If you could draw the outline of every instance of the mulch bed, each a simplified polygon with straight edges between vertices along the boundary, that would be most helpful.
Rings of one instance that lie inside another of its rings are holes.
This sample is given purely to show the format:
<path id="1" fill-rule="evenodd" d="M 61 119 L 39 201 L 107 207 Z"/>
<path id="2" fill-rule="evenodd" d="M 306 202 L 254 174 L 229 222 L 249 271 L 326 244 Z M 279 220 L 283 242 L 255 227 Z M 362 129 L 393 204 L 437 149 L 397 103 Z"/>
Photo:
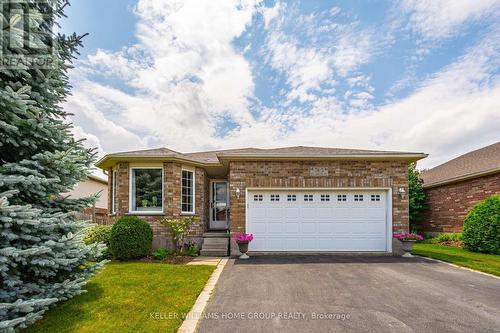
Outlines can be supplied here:
<path id="1" fill-rule="evenodd" d="M 461 241 L 441 241 L 443 242 L 438 242 L 439 245 L 450 246 L 458 247 L 462 247 L 463 246 L 463 242 Z"/>
<path id="2" fill-rule="evenodd" d="M 151 257 L 148 257 L 140 259 L 139 261 L 144 262 L 155 262 L 167 264 L 185 264 L 192 261 L 195 257 L 185 256 L 168 256 L 168 257 L 162 260 L 157 260 Z"/>

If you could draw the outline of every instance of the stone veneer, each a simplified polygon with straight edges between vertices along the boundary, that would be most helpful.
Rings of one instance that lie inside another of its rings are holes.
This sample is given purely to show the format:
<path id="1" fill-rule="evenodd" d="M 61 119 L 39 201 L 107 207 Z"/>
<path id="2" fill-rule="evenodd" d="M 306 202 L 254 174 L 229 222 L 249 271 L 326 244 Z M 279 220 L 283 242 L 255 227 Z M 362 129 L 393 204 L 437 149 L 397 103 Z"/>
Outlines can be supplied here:
<path id="1" fill-rule="evenodd" d="M 298 188 L 328 188 L 385 187 L 393 189 L 393 232 L 409 231 L 409 207 L 407 194 L 402 198 L 398 193 L 398 188 L 404 188 L 408 194 L 407 167 L 407 162 L 389 161 L 279 161 L 231 161 L 230 166 L 230 201 L 231 217 L 230 226 L 231 232 L 245 232 L 245 191 L 247 187 Z M 328 176 L 311 176 L 311 167 L 325 168 L 328 172 Z M 239 198 L 236 193 L 237 188 L 241 189 Z"/>
<path id="2" fill-rule="evenodd" d="M 162 226 L 158 221 L 166 217 L 181 217 L 181 175 L 182 165 L 177 163 L 163 162 L 164 176 L 164 214 L 160 215 L 135 215 L 146 221 L 151 225 L 154 235 L 153 247 L 172 247 L 171 239 L 166 227 Z M 207 229 L 208 221 L 208 180 L 204 169 L 195 167 L 195 213 L 196 221 L 191 227 L 188 233 L 188 239 L 201 244 L 203 232 Z M 115 166 L 117 183 L 116 194 L 116 214 L 112 215 L 113 219 L 129 214 L 129 188 L 130 170 L 129 163 L 119 163 Z M 112 182 L 109 181 L 109 210 L 111 213 L 112 187 Z M 109 175 L 113 174 L 110 168 Z M 109 180 L 113 179 L 110 175 Z"/>
<path id="3" fill-rule="evenodd" d="M 463 229 L 463 222 L 470 209 L 477 203 L 494 194 L 500 194 L 500 173 L 491 175 L 425 189 L 427 206 L 422 224 L 423 231 L 432 233 L 436 232 L 461 232 Z"/>

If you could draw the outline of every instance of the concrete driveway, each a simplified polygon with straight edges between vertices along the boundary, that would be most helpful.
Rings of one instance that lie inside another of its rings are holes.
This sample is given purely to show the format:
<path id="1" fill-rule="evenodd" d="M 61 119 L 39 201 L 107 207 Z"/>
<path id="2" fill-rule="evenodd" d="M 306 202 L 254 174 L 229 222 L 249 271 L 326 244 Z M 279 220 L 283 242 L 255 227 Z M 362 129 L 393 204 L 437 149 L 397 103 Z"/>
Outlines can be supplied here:
<path id="1" fill-rule="evenodd" d="M 338 256 L 261 256 L 246 260 L 230 260 L 226 266 L 206 309 L 206 313 L 198 326 L 197 332 L 351 332 L 498 332 L 500 328 L 500 279 L 469 271 L 421 258 Z"/>

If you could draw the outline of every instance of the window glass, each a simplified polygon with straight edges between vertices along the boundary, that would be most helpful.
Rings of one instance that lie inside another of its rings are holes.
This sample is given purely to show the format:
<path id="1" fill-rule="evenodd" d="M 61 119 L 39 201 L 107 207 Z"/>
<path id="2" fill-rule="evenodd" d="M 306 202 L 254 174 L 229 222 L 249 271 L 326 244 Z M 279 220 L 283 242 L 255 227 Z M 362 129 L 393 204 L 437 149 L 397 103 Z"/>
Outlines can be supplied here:
<path id="1" fill-rule="evenodd" d="M 162 168 L 155 169 L 149 168 L 147 169 L 132 169 L 132 182 L 131 187 L 132 207 L 132 211 L 156 211 L 160 212 L 163 210 L 162 205 Z"/>
<path id="2" fill-rule="evenodd" d="M 117 171 L 113 171 L 112 174 L 112 213 L 115 213 L 116 211 L 116 196 L 117 190 L 116 192 L 117 186 Z"/>
<path id="3" fill-rule="evenodd" d="M 181 204 L 182 212 L 194 213 L 194 172 L 187 170 L 182 170 L 182 193 Z"/>

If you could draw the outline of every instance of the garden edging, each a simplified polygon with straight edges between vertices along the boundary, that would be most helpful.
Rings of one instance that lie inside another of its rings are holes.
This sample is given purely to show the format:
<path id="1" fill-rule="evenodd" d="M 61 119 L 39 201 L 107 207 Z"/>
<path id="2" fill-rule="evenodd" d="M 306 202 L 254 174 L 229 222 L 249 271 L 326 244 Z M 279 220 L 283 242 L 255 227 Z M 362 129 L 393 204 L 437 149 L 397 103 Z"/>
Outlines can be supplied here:
<path id="1" fill-rule="evenodd" d="M 221 260 L 207 282 L 204 288 L 198 297 L 195 303 L 189 312 L 181 325 L 176 333 L 194 333 L 206 306 L 209 300 L 223 270 L 228 260 L 227 258 L 222 258 Z"/>
<path id="2" fill-rule="evenodd" d="M 414 255 L 414 257 L 418 257 L 442 263 L 458 268 L 471 271 L 477 273 L 478 273 L 491 277 L 498 279 L 500 279 L 500 277 L 495 275 L 477 270 L 470 268 L 458 265 L 452 263 L 437 259 L 429 257 L 418 255 Z"/>

